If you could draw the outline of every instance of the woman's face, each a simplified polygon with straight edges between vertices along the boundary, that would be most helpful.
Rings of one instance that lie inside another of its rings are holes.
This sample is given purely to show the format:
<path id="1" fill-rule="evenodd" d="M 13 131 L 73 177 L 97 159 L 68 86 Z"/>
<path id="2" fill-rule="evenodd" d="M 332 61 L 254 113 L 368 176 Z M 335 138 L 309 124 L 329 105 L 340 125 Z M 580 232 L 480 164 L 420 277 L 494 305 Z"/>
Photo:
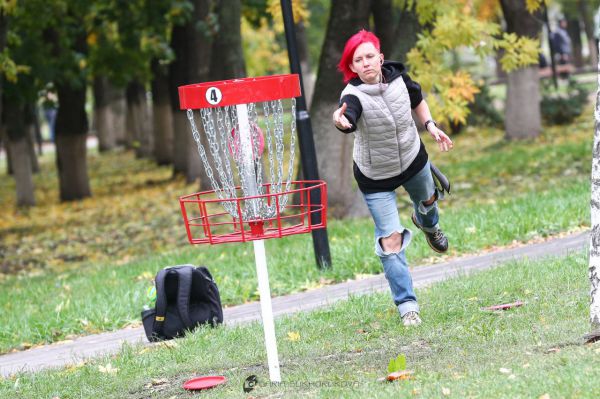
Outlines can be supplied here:
<path id="1" fill-rule="evenodd" d="M 383 54 L 380 53 L 371 42 L 367 42 L 358 46 L 355 51 L 353 57 L 352 62 L 349 66 L 352 72 L 356 73 L 362 81 L 368 84 L 373 84 L 378 82 L 381 71 L 381 67 L 383 60 Z"/>

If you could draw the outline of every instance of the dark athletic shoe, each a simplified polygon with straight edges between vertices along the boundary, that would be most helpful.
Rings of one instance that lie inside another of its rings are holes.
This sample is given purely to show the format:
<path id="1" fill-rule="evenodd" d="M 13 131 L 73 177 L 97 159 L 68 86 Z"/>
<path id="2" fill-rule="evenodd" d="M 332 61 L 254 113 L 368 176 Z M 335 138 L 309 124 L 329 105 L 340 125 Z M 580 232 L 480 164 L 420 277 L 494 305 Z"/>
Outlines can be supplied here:
<path id="1" fill-rule="evenodd" d="M 412 215 L 412 220 L 415 226 L 423 231 L 426 237 L 428 243 L 431 248 L 435 251 L 439 253 L 445 253 L 448 249 L 448 240 L 440 228 L 434 232 L 430 232 L 424 231 L 421 225 L 417 222 L 415 214 Z"/>

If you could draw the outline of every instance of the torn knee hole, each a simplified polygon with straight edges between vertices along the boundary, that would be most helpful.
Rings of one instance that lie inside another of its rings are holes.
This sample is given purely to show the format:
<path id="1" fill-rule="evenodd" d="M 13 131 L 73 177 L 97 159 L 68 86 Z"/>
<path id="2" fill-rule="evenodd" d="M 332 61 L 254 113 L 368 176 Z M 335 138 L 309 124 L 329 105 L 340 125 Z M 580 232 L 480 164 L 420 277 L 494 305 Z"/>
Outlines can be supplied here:
<path id="1" fill-rule="evenodd" d="M 403 241 L 403 237 L 401 233 L 395 232 L 387 237 L 383 237 L 379 239 L 380 244 L 383 250 L 388 253 L 397 253 L 401 251 Z"/>

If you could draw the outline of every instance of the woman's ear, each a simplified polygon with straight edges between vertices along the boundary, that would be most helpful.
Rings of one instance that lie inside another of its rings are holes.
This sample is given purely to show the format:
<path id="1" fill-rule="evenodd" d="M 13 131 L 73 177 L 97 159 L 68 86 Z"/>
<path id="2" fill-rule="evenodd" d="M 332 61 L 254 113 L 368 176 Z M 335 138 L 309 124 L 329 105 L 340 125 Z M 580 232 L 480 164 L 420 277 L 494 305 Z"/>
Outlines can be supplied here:
<path id="1" fill-rule="evenodd" d="M 350 64 L 348 65 L 350 70 L 354 73 L 358 73 L 357 72 L 353 66 L 354 65 Z"/>
<path id="2" fill-rule="evenodd" d="M 384 60 L 384 54 L 382 53 L 380 53 L 380 63 L 383 64 Z"/>

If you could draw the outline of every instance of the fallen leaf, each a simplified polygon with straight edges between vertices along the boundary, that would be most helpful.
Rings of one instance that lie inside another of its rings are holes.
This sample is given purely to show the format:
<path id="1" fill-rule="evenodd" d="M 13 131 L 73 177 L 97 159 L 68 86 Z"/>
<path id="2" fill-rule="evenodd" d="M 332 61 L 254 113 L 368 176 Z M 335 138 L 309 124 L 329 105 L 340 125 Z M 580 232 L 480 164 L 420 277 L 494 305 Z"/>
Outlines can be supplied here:
<path id="1" fill-rule="evenodd" d="M 499 371 L 504 374 L 507 374 L 511 373 L 512 370 L 507 368 L 500 368 Z"/>
<path id="2" fill-rule="evenodd" d="M 556 353 L 560 351 L 560 348 L 559 348 L 553 347 L 555 348 L 551 348 L 545 351 L 545 353 Z"/>
<path id="3" fill-rule="evenodd" d="M 100 365 L 98 368 L 101 373 L 111 374 L 115 374 L 118 372 L 118 368 L 113 368 L 111 364 L 109 363 L 105 366 Z"/>
<path id="4" fill-rule="evenodd" d="M 151 381 L 151 383 L 153 386 L 162 385 L 168 383 L 168 379 L 164 378 L 158 379 L 154 379 L 154 377 Z"/>
<path id="5" fill-rule="evenodd" d="M 449 388 L 443 387 L 442 388 L 442 394 L 445 396 L 449 396 L 451 392 Z"/>
<path id="6" fill-rule="evenodd" d="M 547 393 L 546 393 L 542 395 L 538 398 L 541 399 L 550 399 L 550 395 Z"/>
<path id="7" fill-rule="evenodd" d="M 402 380 L 412 379 L 414 378 L 413 376 L 414 372 L 409 370 L 404 370 L 400 371 L 396 371 L 388 374 L 386 378 L 388 382 L 389 381 Z"/>
<path id="8" fill-rule="evenodd" d="M 508 376 L 508 379 L 512 380 L 516 379 L 516 376 L 513 374 L 512 374 Z"/>
<path id="9" fill-rule="evenodd" d="M 170 349 L 175 348 L 179 345 L 176 342 L 172 341 L 163 341 L 159 343 L 159 345 Z"/>
<path id="10" fill-rule="evenodd" d="M 529 368 L 530 366 L 530 364 L 528 363 L 525 364 L 524 363 L 522 367 L 525 368 Z"/>
<path id="11" fill-rule="evenodd" d="M 287 333 L 287 337 L 286 339 L 291 342 L 295 342 L 299 340 L 300 338 L 300 334 L 297 332 L 292 331 Z"/>

